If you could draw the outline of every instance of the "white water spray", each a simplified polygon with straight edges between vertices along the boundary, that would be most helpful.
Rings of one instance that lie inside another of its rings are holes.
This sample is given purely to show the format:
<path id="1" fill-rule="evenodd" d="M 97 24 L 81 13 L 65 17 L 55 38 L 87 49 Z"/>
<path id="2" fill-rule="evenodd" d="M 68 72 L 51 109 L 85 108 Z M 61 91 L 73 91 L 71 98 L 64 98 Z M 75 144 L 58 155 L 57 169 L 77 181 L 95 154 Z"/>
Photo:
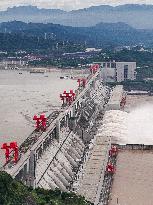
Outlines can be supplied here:
<path id="1" fill-rule="evenodd" d="M 145 103 L 145 104 L 139 106 L 133 109 L 128 115 L 127 125 L 128 131 L 128 141 L 129 143 L 140 144 L 152 145 L 153 143 L 153 104 L 149 103 Z"/>
<path id="2" fill-rule="evenodd" d="M 133 109 L 131 109 L 130 113 L 128 113 L 118 110 L 114 110 L 108 111 L 106 112 L 103 120 L 103 124 L 101 127 L 100 132 L 105 136 L 109 135 L 112 136 L 112 141 L 121 144 L 138 144 L 153 145 L 153 104 L 149 103 L 145 103 L 147 104 L 141 105 Z"/>
<path id="3" fill-rule="evenodd" d="M 103 136 L 112 136 L 112 142 L 121 144 L 119 143 L 125 144 L 127 141 L 127 117 L 128 113 L 122 111 L 116 110 L 106 111 L 103 121 L 103 124 L 100 129 L 100 133 L 101 132 Z"/>

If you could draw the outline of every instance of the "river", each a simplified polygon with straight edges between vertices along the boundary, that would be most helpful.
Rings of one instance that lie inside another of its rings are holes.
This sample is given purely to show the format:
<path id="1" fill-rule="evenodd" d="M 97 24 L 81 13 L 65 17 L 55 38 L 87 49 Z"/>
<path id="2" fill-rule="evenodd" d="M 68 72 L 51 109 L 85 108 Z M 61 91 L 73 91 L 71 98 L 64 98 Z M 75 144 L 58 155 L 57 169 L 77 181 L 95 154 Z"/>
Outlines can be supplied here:
<path id="1" fill-rule="evenodd" d="M 63 71 L 53 71 L 45 74 L 31 74 L 26 71 L 22 71 L 22 74 L 19 74 L 19 71 L 1 70 L 0 73 L 0 147 L 5 142 L 17 141 L 19 145 L 24 141 L 31 132 L 35 129 L 33 119 L 34 114 L 39 114 L 45 112 L 47 116 L 55 109 L 60 109 L 61 101 L 59 95 L 65 90 L 76 89 L 78 85 L 76 80 L 68 79 L 60 79 L 60 76 L 67 75 L 68 71 L 64 73 Z M 0 167 L 4 162 L 4 151 L 0 149 Z M 49 77 L 44 77 L 47 75 Z"/>

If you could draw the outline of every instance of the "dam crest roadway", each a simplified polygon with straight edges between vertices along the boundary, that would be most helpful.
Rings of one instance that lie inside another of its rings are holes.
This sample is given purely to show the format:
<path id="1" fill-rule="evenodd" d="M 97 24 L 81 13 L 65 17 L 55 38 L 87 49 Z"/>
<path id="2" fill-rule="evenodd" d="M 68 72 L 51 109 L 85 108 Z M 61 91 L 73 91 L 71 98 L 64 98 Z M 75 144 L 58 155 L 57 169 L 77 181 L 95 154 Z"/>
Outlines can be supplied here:
<path id="1" fill-rule="evenodd" d="M 101 72 L 100 69 L 98 71 L 89 75 L 85 86 L 81 86 L 75 91 L 76 99 L 69 105 L 64 105 L 60 111 L 53 112 L 47 119 L 47 130 L 44 132 L 38 132 L 35 130 L 19 148 L 20 157 L 16 164 L 11 161 L 3 166 L 2 170 L 4 170 L 14 178 L 21 181 L 26 185 L 31 186 L 34 188 L 39 187 L 46 189 L 50 189 L 54 190 L 58 188 L 63 191 L 73 191 L 78 194 L 85 196 L 86 199 L 96 204 L 102 204 L 102 200 L 105 201 L 101 194 L 103 183 L 105 180 L 105 173 L 109 158 L 109 152 L 111 148 L 112 140 L 109 134 L 104 136 L 101 131 L 103 118 L 105 111 L 113 109 L 118 110 L 120 109 L 121 103 L 126 94 L 123 90 L 123 86 L 117 86 L 112 90 L 104 84 L 101 79 Z"/>

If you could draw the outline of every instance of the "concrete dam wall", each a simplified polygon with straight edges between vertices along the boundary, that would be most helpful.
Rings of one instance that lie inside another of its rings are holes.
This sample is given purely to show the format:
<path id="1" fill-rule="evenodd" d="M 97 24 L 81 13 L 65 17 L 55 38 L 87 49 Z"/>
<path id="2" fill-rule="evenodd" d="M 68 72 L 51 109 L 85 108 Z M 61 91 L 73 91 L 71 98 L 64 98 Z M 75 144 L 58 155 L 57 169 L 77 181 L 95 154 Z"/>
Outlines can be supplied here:
<path id="1" fill-rule="evenodd" d="M 84 197 L 96 205 L 101 204 L 107 204 L 108 199 L 107 194 L 103 194 L 109 189 L 108 187 L 112 179 L 106 176 L 106 171 L 109 161 L 111 164 L 109 153 L 111 148 L 113 128 L 109 133 L 107 129 L 111 126 L 116 126 L 115 129 L 119 128 L 113 120 L 113 111 L 107 111 L 116 108 L 117 117 L 123 111 L 117 111 L 120 107 L 123 95 L 123 87 L 119 86 L 112 89 L 103 84 L 102 80 L 100 78 L 100 72 L 97 72 L 89 76 L 85 87 L 80 87 L 75 91 L 76 97 L 74 101 L 70 104 L 65 104 L 63 100 L 63 105 L 60 110 L 53 112 L 48 118 L 46 131 L 34 131 L 21 146 L 19 149 L 20 153 L 20 157 L 17 163 L 10 162 L 2 168 L 14 178 L 21 181 L 26 185 L 31 186 L 34 188 L 38 187 L 55 190 L 57 188 L 63 191 L 72 191 Z"/>
<path id="2" fill-rule="evenodd" d="M 10 162 L 3 167 L 3 170 L 7 171 L 14 178 L 21 181 L 28 186 L 37 187 L 42 187 L 46 189 L 53 189 L 58 188 L 64 191 L 75 190 L 76 189 L 74 185 L 78 180 L 80 171 L 89 159 L 91 147 L 94 147 L 94 138 L 101 123 L 105 109 L 110 97 L 110 89 L 101 82 L 99 71 L 97 73 L 88 77 L 88 81 L 85 88 L 80 86 L 76 92 L 76 99 L 71 105 L 65 106 L 59 111 L 52 114 L 48 118 L 48 126 L 46 132 L 33 132 L 21 146 L 20 149 L 20 157 L 17 163 Z"/>
<path id="3" fill-rule="evenodd" d="M 96 119 L 100 112 L 104 111 L 105 104 L 107 103 L 109 96 L 109 89 L 103 85 L 97 80 L 94 86 L 87 95 L 87 96 L 83 98 L 82 102 L 82 106 L 78 113 L 77 113 L 75 117 L 76 121 L 71 123 L 70 127 L 63 127 L 61 130 L 61 134 L 59 140 L 54 139 L 52 143 L 37 162 L 36 169 L 36 178 L 35 185 L 46 189 L 53 189 L 58 188 L 63 191 L 74 190 L 73 183 L 75 181 L 78 179 L 78 173 L 87 160 L 89 152 L 89 147 L 94 137 L 94 131 L 91 135 L 92 128 L 94 127 Z"/>

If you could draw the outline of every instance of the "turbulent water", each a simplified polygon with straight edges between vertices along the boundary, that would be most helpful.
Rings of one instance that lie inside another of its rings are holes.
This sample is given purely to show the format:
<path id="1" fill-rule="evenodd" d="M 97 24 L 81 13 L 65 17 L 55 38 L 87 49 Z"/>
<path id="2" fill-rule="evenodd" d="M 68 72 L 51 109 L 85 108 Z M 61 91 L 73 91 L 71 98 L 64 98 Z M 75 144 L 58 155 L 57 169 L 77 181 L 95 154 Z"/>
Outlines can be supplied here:
<path id="1" fill-rule="evenodd" d="M 129 143 L 146 144 L 146 145 L 153 144 L 153 104 L 149 103 L 145 103 L 133 109 L 131 109 L 131 111 L 128 115 L 127 128 L 128 126 L 128 141 Z"/>
<path id="2" fill-rule="evenodd" d="M 122 144 L 126 143 L 127 139 L 127 117 L 128 113 L 118 110 L 110 110 L 105 113 L 102 126 L 101 125 L 100 132 L 101 132 L 103 136 L 111 136 L 112 138 L 113 143 L 122 143 Z"/>
<path id="3" fill-rule="evenodd" d="M 104 117 L 103 124 L 101 128 L 101 133 L 102 131 L 103 135 L 111 135 L 114 143 L 125 144 L 143 144 L 148 145 L 152 144 L 153 146 L 153 104 L 149 103 L 143 103 L 145 104 L 137 105 L 137 107 L 131 108 L 129 113 L 117 110 L 107 111 Z"/>
<path id="4" fill-rule="evenodd" d="M 33 115 L 44 112 L 48 115 L 52 110 L 60 108 L 61 102 L 59 96 L 64 90 L 75 89 L 77 88 L 77 84 L 76 80 L 66 79 L 61 80 L 60 76 L 66 75 L 66 73 L 56 71 L 45 74 L 31 74 L 26 71 L 20 75 L 18 71 L 0 71 L 0 147 L 3 142 L 17 141 L 19 145 L 24 141 L 29 134 L 34 130 L 34 123 L 32 119 Z M 1 159 L 0 166 L 4 161 L 4 154 L 2 150 L 0 150 L 0 161 Z M 49 77 L 45 77 L 46 74 Z"/>

